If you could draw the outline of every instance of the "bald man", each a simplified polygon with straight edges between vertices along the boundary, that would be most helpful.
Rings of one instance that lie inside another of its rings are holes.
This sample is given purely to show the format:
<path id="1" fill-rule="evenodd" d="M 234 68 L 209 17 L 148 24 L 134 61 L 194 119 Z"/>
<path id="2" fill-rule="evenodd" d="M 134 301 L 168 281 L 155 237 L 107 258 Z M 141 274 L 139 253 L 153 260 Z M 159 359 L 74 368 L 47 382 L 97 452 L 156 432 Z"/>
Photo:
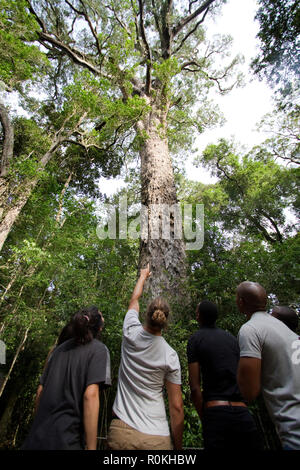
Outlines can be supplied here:
<path id="1" fill-rule="evenodd" d="M 261 390 L 270 416 L 276 427 L 284 449 L 300 450 L 300 337 L 292 331 L 281 321 L 266 312 L 267 296 L 265 289 L 258 283 L 246 281 L 238 285 L 236 301 L 239 311 L 246 315 L 248 321 L 241 328 L 238 336 L 240 351 L 240 358 L 238 370 L 238 382 L 240 390 L 245 399 L 250 402 L 256 398 Z"/>

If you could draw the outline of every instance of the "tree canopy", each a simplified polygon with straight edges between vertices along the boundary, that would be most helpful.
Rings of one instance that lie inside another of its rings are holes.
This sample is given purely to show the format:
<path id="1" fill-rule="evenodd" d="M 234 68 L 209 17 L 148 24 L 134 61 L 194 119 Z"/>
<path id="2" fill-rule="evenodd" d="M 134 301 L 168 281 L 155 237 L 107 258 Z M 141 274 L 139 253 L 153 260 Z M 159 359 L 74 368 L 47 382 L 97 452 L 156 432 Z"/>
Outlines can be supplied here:
<path id="1" fill-rule="evenodd" d="M 299 56 L 299 52 L 300 45 L 299 41 L 300 33 L 300 10 L 299 3 L 295 0 L 259 0 L 259 7 L 255 18 L 259 21 L 259 28 L 258 37 L 260 41 L 260 52 L 253 62 L 252 66 L 255 72 L 267 77 L 271 85 L 281 83 L 288 87 L 294 79 L 298 80 L 300 67 Z"/>

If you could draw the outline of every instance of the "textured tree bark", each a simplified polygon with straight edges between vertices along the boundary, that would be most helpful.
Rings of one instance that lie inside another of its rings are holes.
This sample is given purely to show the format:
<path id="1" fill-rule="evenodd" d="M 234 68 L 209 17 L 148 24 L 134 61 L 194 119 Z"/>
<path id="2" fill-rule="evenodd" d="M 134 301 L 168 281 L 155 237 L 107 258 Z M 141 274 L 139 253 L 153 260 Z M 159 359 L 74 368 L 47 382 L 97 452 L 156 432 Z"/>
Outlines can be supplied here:
<path id="1" fill-rule="evenodd" d="M 0 121 L 2 125 L 3 131 L 3 145 L 1 162 L 0 173 L 1 176 L 6 176 L 8 168 L 9 163 L 13 156 L 14 136 L 14 129 L 12 124 L 10 120 L 8 112 L 4 104 L 0 98 Z"/>
<path id="2" fill-rule="evenodd" d="M 0 252 L 2 249 L 3 245 L 13 226 L 15 222 L 27 201 L 31 194 L 38 181 L 38 179 L 25 183 L 22 188 L 22 192 L 14 205 L 10 208 L 5 209 L 2 205 L 2 216 L 0 224 Z"/>
<path id="3" fill-rule="evenodd" d="M 164 217 L 161 205 L 165 205 L 167 209 L 178 203 L 173 170 L 168 148 L 168 143 L 166 135 L 166 126 L 167 109 L 161 110 L 152 105 L 152 110 L 143 122 L 139 122 L 137 127 L 140 132 L 145 132 L 147 136 L 140 151 L 141 165 L 141 204 L 146 207 L 147 217 L 147 236 L 140 241 L 140 251 L 139 268 L 144 267 L 149 261 L 152 274 L 146 286 L 146 290 L 152 298 L 161 295 L 175 303 L 183 294 L 186 277 L 186 256 L 183 238 L 176 238 L 175 222 L 173 213 L 167 211 Z M 170 227 L 170 236 L 168 240 L 160 226 L 158 231 L 158 224 L 164 220 L 166 228 Z"/>

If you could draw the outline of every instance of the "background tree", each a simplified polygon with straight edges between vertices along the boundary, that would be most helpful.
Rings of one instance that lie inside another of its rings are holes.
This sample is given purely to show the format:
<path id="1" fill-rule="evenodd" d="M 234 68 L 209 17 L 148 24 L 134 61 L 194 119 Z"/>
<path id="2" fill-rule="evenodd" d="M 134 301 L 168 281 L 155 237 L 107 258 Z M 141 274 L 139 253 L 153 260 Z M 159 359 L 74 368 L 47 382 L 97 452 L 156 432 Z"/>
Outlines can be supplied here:
<path id="1" fill-rule="evenodd" d="M 277 88 L 275 95 L 275 108 L 273 113 L 265 116 L 261 123 L 261 127 L 264 131 L 271 132 L 271 137 L 264 143 L 265 150 L 269 152 L 272 157 L 279 158 L 286 161 L 286 163 L 299 164 L 299 64 L 300 11 L 299 2 L 292 0 L 287 0 L 283 3 L 279 0 L 259 0 L 259 8 L 255 17 L 259 23 L 259 32 L 257 36 L 260 41 L 260 52 L 252 63 L 252 70 L 260 77 L 266 77 L 269 83 L 273 88 Z"/>
<path id="2" fill-rule="evenodd" d="M 255 17 L 259 23 L 259 28 L 258 37 L 260 41 L 260 52 L 257 57 L 253 60 L 252 66 L 255 73 L 266 76 L 271 85 L 280 83 L 288 89 L 294 78 L 299 79 L 300 61 L 299 57 L 300 17 L 300 10 L 299 3 L 295 0 L 259 0 L 259 8 Z"/>
<path id="3" fill-rule="evenodd" d="M 285 97 L 279 96 L 275 101 L 275 108 L 273 112 L 266 115 L 259 124 L 259 129 L 271 135 L 268 139 L 254 150 L 258 154 L 263 153 L 285 164 L 294 166 L 300 164 L 300 135 L 299 131 L 300 125 L 300 105 L 299 107 L 297 88 L 293 88 Z"/>
<path id="4" fill-rule="evenodd" d="M 297 188 L 299 183 L 296 172 L 293 168 L 288 169 L 274 162 L 264 148 L 256 148 L 254 158 L 251 153 L 239 157 L 233 145 L 221 138 L 218 145 L 209 145 L 203 153 L 203 158 L 198 159 L 201 163 L 210 168 L 212 174 L 219 178 L 217 200 L 220 222 L 226 230 L 236 230 L 239 235 L 257 235 L 262 236 L 269 243 L 282 243 L 284 238 L 293 227 L 285 226 L 286 216 L 284 211 L 287 206 L 298 210 Z"/>

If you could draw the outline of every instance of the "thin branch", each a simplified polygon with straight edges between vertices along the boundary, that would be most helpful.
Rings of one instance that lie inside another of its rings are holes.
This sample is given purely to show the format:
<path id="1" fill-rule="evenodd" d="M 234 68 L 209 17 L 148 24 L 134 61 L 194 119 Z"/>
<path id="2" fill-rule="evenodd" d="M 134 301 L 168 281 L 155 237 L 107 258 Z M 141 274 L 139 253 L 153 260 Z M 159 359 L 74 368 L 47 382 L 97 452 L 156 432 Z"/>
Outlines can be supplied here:
<path id="1" fill-rule="evenodd" d="M 71 35 L 73 32 L 75 23 L 78 18 L 76 17 L 75 16 L 72 22 L 71 28 L 68 32 L 68 35 Z"/>
<path id="2" fill-rule="evenodd" d="M 279 158 L 281 159 L 290 162 L 287 164 L 292 163 L 299 165 L 300 165 L 300 163 L 299 159 L 297 160 L 293 159 L 293 157 L 291 156 L 287 156 L 278 152 L 275 147 L 271 147 L 271 150 L 274 155 L 275 155 L 275 159 Z"/>
<path id="3" fill-rule="evenodd" d="M 201 20 L 196 24 L 194 28 L 191 29 L 185 36 L 182 40 L 180 44 L 176 49 L 173 54 L 176 54 L 181 48 L 185 42 L 189 37 L 189 36 L 193 34 L 204 21 L 207 14 L 209 10 L 209 6 L 204 13 L 204 14 Z"/>
<path id="4" fill-rule="evenodd" d="M 68 188 L 73 175 L 73 172 L 71 171 L 64 185 L 59 198 L 59 206 L 57 214 L 55 219 L 57 224 L 60 224 L 62 214 L 63 210 L 63 202 L 64 196 Z"/>
<path id="5" fill-rule="evenodd" d="M 118 138 L 118 134 L 123 124 L 120 124 L 116 129 L 114 135 L 114 140 L 110 144 L 105 147 L 101 147 L 95 144 L 86 144 L 82 141 L 74 140 L 69 138 L 65 139 L 64 138 L 64 143 L 68 143 L 77 145 L 83 148 L 88 152 L 89 147 L 90 148 L 94 148 L 100 151 L 105 152 L 107 151 L 116 144 Z M 76 132 L 79 134 L 82 136 L 82 133 Z"/>
<path id="6" fill-rule="evenodd" d="M 26 330 L 22 340 L 17 349 L 10 367 L 8 372 L 3 383 L 2 384 L 0 390 L 0 397 L 1 397 L 8 381 L 10 377 L 16 361 L 26 342 L 27 341 L 28 333 L 31 327 L 33 321 L 31 318 L 29 325 Z"/>
<path id="7" fill-rule="evenodd" d="M 208 0 L 206 1 L 205 1 L 203 5 L 202 5 L 187 17 L 181 19 L 181 20 L 177 25 L 173 27 L 172 32 L 172 36 L 174 37 L 188 24 L 207 9 L 215 0 Z"/>
<path id="8" fill-rule="evenodd" d="M 27 0 L 28 6 L 29 6 L 29 10 L 33 15 L 40 26 L 43 32 L 46 32 L 47 30 L 46 26 L 43 20 L 38 16 L 33 7 L 31 4 L 30 0 Z"/>
<path id="9" fill-rule="evenodd" d="M 51 159 L 53 153 L 58 149 L 60 145 L 67 141 L 70 137 L 80 126 L 82 122 L 85 118 L 87 116 L 87 112 L 85 112 L 78 120 L 76 126 L 74 126 L 74 128 L 69 130 L 66 135 L 63 135 L 64 129 L 63 125 L 60 130 L 55 133 L 55 137 L 53 142 L 50 148 L 43 156 L 40 161 L 40 166 L 39 170 L 43 169 Z M 67 122 L 70 117 L 68 117 L 65 121 L 64 125 Z"/>
<path id="10" fill-rule="evenodd" d="M 96 43 L 96 47 L 100 57 L 102 56 L 101 46 L 100 45 L 96 29 L 93 26 L 90 18 L 86 12 L 85 10 L 83 15 L 87 22 L 89 26 L 91 32 L 94 38 Z M 80 1 L 84 8 L 86 8 L 85 7 L 84 3 L 80 0 Z"/>
<path id="11" fill-rule="evenodd" d="M 269 220 L 271 224 L 274 228 L 275 229 L 277 238 L 280 243 L 282 243 L 282 235 L 278 228 L 277 224 L 276 223 L 271 216 L 270 216 L 263 210 L 261 210 L 261 214 Z"/>
<path id="12" fill-rule="evenodd" d="M 159 35 L 162 43 L 162 33 L 161 28 L 159 22 L 159 16 L 157 12 L 157 7 L 155 1 L 156 0 L 152 0 L 152 12 L 154 17 L 156 28 L 159 33 Z"/>
<path id="13" fill-rule="evenodd" d="M 258 230 L 261 231 L 264 236 L 266 240 L 273 244 L 277 242 L 278 241 L 270 236 L 270 235 L 263 225 L 259 222 L 257 217 L 254 217 L 248 214 L 247 215 L 249 219 Z"/>
<path id="14" fill-rule="evenodd" d="M 103 50 L 106 42 L 108 42 L 112 35 L 113 31 L 113 26 L 108 34 L 104 39 L 101 45 L 102 47 Z M 100 62 L 100 70 L 102 69 L 103 61 L 104 63 L 105 56 L 106 55 L 102 54 Z M 105 78 L 111 79 L 111 77 L 107 77 Z M 101 73 L 104 78 L 105 76 L 105 75 Z"/>
<path id="15" fill-rule="evenodd" d="M 118 16 L 116 12 L 115 8 L 112 7 L 108 5 L 105 5 L 105 7 L 109 9 L 109 10 L 113 12 L 115 18 L 119 24 L 126 32 L 129 37 L 132 37 L 131 33 L 123 22 Z"/>
<path id="16" fill-rule="evenodd" d="M 101 75 L 101 70 L 87 60 L 86 56 L 80 51 L 72 47 L 70 47 L 59 40 L 53 37 L 48 33 L 40 32 L 39 34 L 40 40 L 43 44 L 45 40 L 46 41 L 62 50 L 76 63 L 88 69 L 97 75 Z"/>
<path id="17" fill-rule="evenodd" d="M 63 51 L 76 63 L 86 68 L 95 74 L 104 76 L 101 71 L 101 69 L 97 67 L 92 63 L 88 60 L 87 56 L 77 49 L 68 45 L 63 42 L 55 35 L 54 36 L 48 31 L 44 22 L 40 19 L 38 15 L 33 8 L 29 0 L 27 0 L 31 13 L 32 13 L 41 27 L 42 31 L 39 31 L 38 34 L 40 43 L 49 49 L 47 42 L 59 49 Z M 71 8 L 72 6 L 69 1 L 68 3 Z M 109 79 L 112 77 L 105 77 Z M 77 14 L 79 11 L 77 9 Z M 82 14 L 85 12 L 81 12 Z"/>
<path id="18" fill-rule="evenodd" d="M 67 0 L 65 0 L 65 1 L 74 12 L 81 16 L 84 16 L 84 12 L 81 11 L 77 9 Z"/>
<path id="19" fill-rule="evenodd" d="M 74 117 L 76 113 L 74 110 L 72 113 L 65 118 L 60 128 L 60 129 L 55 132 L 55 137 L 58 137 L 64 130 L 68 121 Z"/>
<path id="20" fill-rule="evenodd" d="M 186 62 L 181 66 L 181 71 L 187 70 L 192 71 L 197 71 L 201 70 L 201 64 L 200 64 L 197 62 L 193 60 L 192 61 Z M 192 65 L 196 67 L 198 68 L 194 70 L 188 69 L 186 68 Z"/>
<path id="21" fill-rule="evenodd" d="M 220 93 L 225 93 L 231 90 L 235 86 L 236 82 L 232 84 L 232 85 L 227 88 L 222 88 L 222 87 L 220 83 L 220 78 L 214 77 L 209 76 L 209 75 L 204 72 L 203 72 L 207 77 L 208 79 L 216 82 Z"/>
<path id="22" fill-rule="evenodd" d="M 138 20 L 139 12 L 135 10 L 135 6 L 133 2 L 133 0 L 131 0 L 131 4 L 132 10 L 134 13 L 134 18 L 136 34 L 136 38 L 135 49 L 143 55 L 145 56 L 145 52 L 143 45 L 142 47 L 141 38 L 141 33 L 139 29 L 138 22 Z M 147 58 L 145 57 L 145 59 L 139 64 L 141 65 L 145 65 Z"/>
<path id="23" fill-rule="evenodd" d="M 195 73 L 201 72 L 208 79 L 216 82 L 221 93 L 225 93 L 227 91 L 231 90 L 234 86 L 236 82 L 231 85 L 230 87 L 226 88 L 222 88 L 220 81 L 226 77 L 228 72 L 230 69 L 231 65 L 227 67 L 222 75 L 218 77 L 210 76 L 207 72 L 203 70 L 202 65 L 197 62 L 193 60 L 185 63 L 181 66 L 181 71 L 185 71 Z M 197 68 L 189 68 L 189 66 L 193 66 Z"/>
<path id="24" fill-rule="evenodd" d="M 197 3 L 198 0 L 192 0 L 194 1 L 190 1 L 189 4 L 189 13 L 191 14 L 192 5 L 195 3 Z"/>

